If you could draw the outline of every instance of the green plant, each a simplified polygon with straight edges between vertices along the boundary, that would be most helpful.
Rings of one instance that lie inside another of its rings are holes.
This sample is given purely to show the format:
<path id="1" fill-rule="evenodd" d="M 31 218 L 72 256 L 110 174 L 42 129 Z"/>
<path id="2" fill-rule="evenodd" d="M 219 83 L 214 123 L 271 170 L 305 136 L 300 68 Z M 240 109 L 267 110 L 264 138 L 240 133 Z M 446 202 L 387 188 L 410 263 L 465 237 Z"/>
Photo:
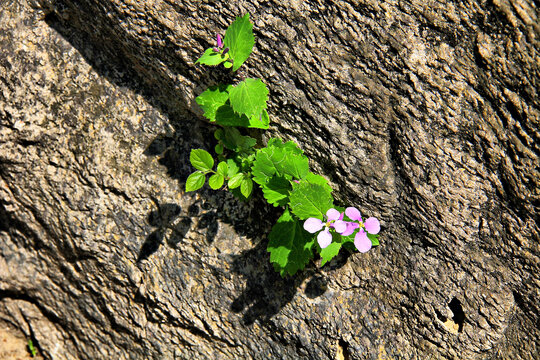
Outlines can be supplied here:
<path id="1" fill-rule="evenodd" d="M 200 149 L 191 150 L 190 161 L 196 171 L 187 178 L 185 191 L 196 191 L 205 184 L 208 175 L 208 184 L 214 191 L 225 186 L 239 199 L 246 200 L 252 195 L 254 184 L 260 188 L 268 204 L 285 208 L 269 235 L 268 251 L 274 267 L 282 276 L 291 275 L 304 268 L 314 255 L 314 249 L 322 257 L 321 266 L 337 255 L 342 247 L 363 252 L 378 244 L 379 221 L 372 217 L 363 221 L 359 211 L 355 207 L 342 208 L 335 206 L 331 188 L 324 177 L 310 172 L 308 159 L 300 148 L 292 141 L 285 142 L 277 138 L 270 139 L 265 146 L 257 143 L 256 139 L 242 134 L 238 128 L 249 128 L 268 129 L 269 117 L 267 112 L 268 90 L 265 84 L 259 79 L 248 78 L 235 85 L 223 84 L 211 87 L 196 98 L 196 102 L 201 106 L 207 119 L 219 126 L 214 135 L 218 142 L 214 149 L 218 161 L 207 151 Z M 212 66 L 222 65 L 235 71 L 245 62 L 251 53 L 254 43 L 253 27 L 247 14 L 233 22 L 227 30 L 223 41 L 217 34 L 217 46 L 206 50 L 196 63 Z"/>
<path id="2" fill-rule="evenodd" d="M 37 350 L 34 345 L 32 340 L 30 339 L 29 339 L 27 344 L 29 352 L 30 352 L 31 356 L 31 357 L 35 357 L 37 354 Z"/>

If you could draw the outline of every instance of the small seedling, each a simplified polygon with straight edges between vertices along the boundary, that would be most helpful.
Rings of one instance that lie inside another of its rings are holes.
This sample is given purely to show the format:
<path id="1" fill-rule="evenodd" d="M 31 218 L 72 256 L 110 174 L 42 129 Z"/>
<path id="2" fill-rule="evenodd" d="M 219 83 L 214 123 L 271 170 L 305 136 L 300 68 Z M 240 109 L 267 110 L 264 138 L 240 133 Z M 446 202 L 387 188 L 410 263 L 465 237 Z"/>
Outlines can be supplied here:
<path id="1" fill-rule="evenodd" d="M 30 351 L 31 357 L 35 357 L 37 354 L 37 350 L 34 346 L 33 341 L 30 339 L 29 339 L 27 344 L 28 348 L 29 353 Z"/>

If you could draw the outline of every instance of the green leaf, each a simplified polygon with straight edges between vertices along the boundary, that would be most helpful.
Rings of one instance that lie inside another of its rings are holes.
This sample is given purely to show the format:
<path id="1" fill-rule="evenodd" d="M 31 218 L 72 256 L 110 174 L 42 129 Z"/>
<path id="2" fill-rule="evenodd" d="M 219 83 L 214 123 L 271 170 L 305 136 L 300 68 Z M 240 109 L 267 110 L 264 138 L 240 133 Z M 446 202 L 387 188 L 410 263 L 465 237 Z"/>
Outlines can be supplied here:
<path id="1" fill-rule="evenodd" d="M 250 123 L 248 117 L 242 114 L 242 115 L 237 114 L 228 104 L 226 104 L 219 107 L 216 112 L 215 117 L 216 122 L 220 125 L 227 126 L 245 127 L 249 127 Z"/>
<path id="2" fill-rule="evenodd" d="M 226 177 L 228 173 L 228 166 L 226 162 L 223 161 L 219 163 L 217 167 L 217 174 L 219 174 L 223 176 L 224 177 Z"/>
<path id="3" fill-rule="evenodd" d="M 323 176 L 315 174 L 311 172 L 309 172 L 306 176 L 304 180 L 310 183 L 317 184 L 323 186 L 324 190 L 330 194 L 333 190 L 328 183 L 328 182 Z"/>
<path id="4" fill-rule="evenodd" d="M 268 148 L 259 149 L 256 154 L 252 169 L 253 180 L 260 185 L 266 184 L 277 172 L 276 168 L 275 163 L 283 161 L 284 155 L 283 151 L 280 149 L 272 147 L 266 147 Z"/>
<path id="5" fill-rule="evenodd" d="M 188 177 L 186 181 L 186 192 L 193 191 L 195 191 L 199 189 L 204 185 L 205 181 L 205 174 L 199 171 L 197 171 L 188 176 Z"/>
<path id="6" fill-rule="evenodd" d="M 251 148 L 257 143 L 256 139 L 246 136 L 241 135 L 240 131 L 233 127 L 226 127 L 224 129 L 222 142 L 227 149 L 237 152 Z"/>
<path id="7" fill-rule="evenodd" d="M 223 145 L 220 143 L 219 143 L 215 146 L 215 150 L 216 154 L 221 155 L 223 153 L 224 149 Z"/>
<path id="8" fill-rule="evenodd" d="M 291 176 L 299 180 L 304 178 L 308 174 L 309 170 L 309 162 L 307 157 L 303 155 L 292 155 L 288 154 L 288 156 L 286 155 L 283 162 L 282 162 L 276 166 L 277 171 L 281 174 L 286 174 Z"/>
<path id="9" fill-rule="evenodd" d="M 280 176 L 288 175 L 291 178 L 302 179 L 309 173 L 309 163 L 307 157 L 296 151 L 298 150 L 292 142 L 293 147 L 280 143 L 282 142 L 271 141 L 267 147 L 257 151 L 252 171 L 254 178 L 253 180 L 260 185 L 264 185 L 276 174 Z"/>
<path id="10" fill-rule="evenodd" d="M 231 178 L 239 172 L 239 167 L 237 163 L 232 159 L 227 159 L 227 167 L 228 165 L 227 177 Z"/>
<path id="11" fill-rule="evenodd" d="M 277 138 L 272 138 L 267 142 L 267 147 L 274 147 L 282 149 L 286 152 L 291 154 L 302 155 L 303 151 L 299 148 L 297 144 L 292 141 L 289 141 L 285 143 L 283 143 L 281 139 Z"/>
<path id="12" fill-rule="evenodd" d="M 226 62 L 223 64 L 225 68 L 229 69 L 230 68 L 234 65 L 232 63 L 227 61 L 228 62 Z"/>
<path id="13" fill-rule="evenodd" d="M 216 111 L 222 106 L 226 103 L 229 98 L 228 90 L 232 89 L 232 85 L 222 85 L 218 86 L 213 86 L 204 91 L 204 92 L 195 99 L 204 111 L 204 116 L 211 121 L 216 121 Z"/>
<path id="14" fill-rule="evenodd" d="M 207 48 L 203 54 L 195 63 L 201 63 L 201 64 L 213 66 L 218 65 L 223 62 L 227 60 L 229 56 L 225 55 L 226 56 L 223 56 L 219 53 L 214 52 L 212 48 Z"/>
<path id="15" fill-rule="evenodd" d="M 214 190 L 216 190 L 222 187 L 224 182 L 224 178 L 223 175 L 219 174 L 215 174 L 209 177 L 209 186 Z"/>
<path id="16" fill-rule="evenodd" d="M 221 129 L 216 129 L 214 133 L 214 136 L 216 140 L 221 140 L 223 137 L 223 130 Z"/>
<path id="17" fill-rule="evenodd" d="M 321 267 L 323 266 L 339 253 L 340 250 L 342 245 L 340 242 L 334 242 L 333 240 L 333 242 L 329 244 L 326 248 L 321 249 L 320 255 L 322 260 L 321 263 Z"/>
<path id="18" fill-rule="evenodd" d="M 269 236 L 269 241 L 267 251 L 270 252 L 270 260 L 274 265 L 276 270 L 280 272 L 281 276 L 285 276 L 286 274 L 293 275 L 299 270 L 303 269 L 313 255 L 312 248 L 316 239 L 303 229 L 299 221 L 286 209 L 273 227 Z"/>
<path id="19" fill-rule="evenodd" d="M 296 216 L 302 220 L 304 220 L 310 217 L 314 217 L 322 220 L 326 211 L 332 207 L 333 199 L 329 192 L 328 193 L 322 185 L 310 183 L 302 180 L 299 184 L 293 183 L 293 189 L 289 197 L 289 203 L 292 211 Z"/>
<path id="20" fill-rule="evenodd" d="M 224 47 L 230 49 L 229 52 L 230 56 L 233 60 L 233 71 L 236 71 L 248 58 L 252 51 L 255 41 L 253 33 L 253 26 L 249 20 L 249 14 L 247 14 L 243 17 L 237 19 L 227 28 L 224 40 Z"/>
<path id="21" fill-rule="evenodd" d="M 289 201 L 288 197 L 291 186 L 289 181 L 283 177 L 272 177 L 268 183 L 262 186 L 263 195 L 269 204 L 273 204 L 275 206 L 285 206 Z"/>
<path id="22" fill-rule="evenodd" d="M 378 234 L 373 234 L 367 233 L 367 237 L 371 240 L 372 244 L 372 246 L 379 246 L 380 244 L 378 238 Z"/>
<path id="23" fill-rule="evenodd" d="M 190 155 L 190 161 L 193 167 L 199 170 L 204 171 L 210 171 L 213 167 L 214 161 L 211 155 L 207 151 L 200 149 L 192 149 Z"/>
<path id="24" fill-rule="evenodd" d="M 251 178 L 252 177 L 244 177 L 243 181 L 242 179 L 240 190 L 241 188 L 241 192 L 246 198 L 249 197 L 252 191 L 253 187 L 253 182 Z"/>
<path id="25" fill-rule="evenodd" d="M 229 99 L 232 109 L 239 114 L 244 114 L 248 117 L 259 116 L 267 106 L 268 94 L 269 92 L 265 84 L 259 79 L 254 79 L 248 78 L 229 90 Z"/>
<path id="26" fill-rule="evenodd" d="M 228 104 L 226 104 L 217 109 L 215 116 L 215 119 L 218 124 L 225 126 L 231 126 L 251 128 L 268 129 L 269 127 L 269 117 L 267 111 L 265 110 L 259 115 L 255 115 L 249 118 L 245 114 L 240 115 L 235 112 Z"/>
<path id="27" fill-rule="evenodd" d="M 234 189 L 240 186 L 241 186 L 242 181 L 244 178 L 244 174 L 242 173 L 237 173 L 237 174 L 231 177 L 228 181 L 228 186 L 230 189 Z"/>
<path id="28" fill-rule="evenodd" d="M 251 128 L 268 129 L 269 127 L 269 121 L 270 123 L 269 116 L 267 110 L 263 110 L 261 114 L 252 116 L 249 120 L 249 127 Z"/>

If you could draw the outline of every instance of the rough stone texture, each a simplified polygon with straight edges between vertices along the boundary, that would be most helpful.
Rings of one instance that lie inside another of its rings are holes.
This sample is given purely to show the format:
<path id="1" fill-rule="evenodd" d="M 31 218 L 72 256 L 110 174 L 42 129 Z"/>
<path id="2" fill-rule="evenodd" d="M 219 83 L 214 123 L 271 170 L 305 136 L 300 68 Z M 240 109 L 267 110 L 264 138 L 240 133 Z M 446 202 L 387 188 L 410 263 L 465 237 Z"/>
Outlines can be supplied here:
<path id="1" fill-rule="evenodd" d="M 244 359 L 536 359 L 539 353 L 539 215 L 539 24 L 536 4 L 528 0 L 458 1 L 289 1 L 215 3 L 167 0 L 3 0 L 0 17 L 0 319 L 10 322 L 34 339 L 43 354 L 50 359 Z M 279 213 L 256 199 L 244 205 L 223 192 L 183 193 L 183 184 L 190 171 L 187 154 L 194 147 L 212 148 L 211 127 L 204 122 L 193 98 L 226 73 L 192 65 L 196 58 L 233 19 L 249 10 L 256 30 L 256 50 L 235 79 L 258 75 L 270 86 L 272 129 L 268 133 L 297 141 L 312 160 L 313 168 L 333 181 L 338 198 L 382 219 L 382 246 L 366 254 L 343 255 L 321 270 L 314 264 L 293 278 L 281 279 L 267 262 L 266 235 Z"/>

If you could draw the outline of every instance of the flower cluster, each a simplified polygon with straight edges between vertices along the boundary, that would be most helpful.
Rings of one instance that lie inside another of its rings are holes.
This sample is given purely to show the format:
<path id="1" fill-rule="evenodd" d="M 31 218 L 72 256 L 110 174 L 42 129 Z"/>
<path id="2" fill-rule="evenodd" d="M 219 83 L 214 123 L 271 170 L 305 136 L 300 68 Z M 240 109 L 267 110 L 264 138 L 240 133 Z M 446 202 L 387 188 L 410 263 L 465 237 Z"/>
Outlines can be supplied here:
<path id="1" fill-rule="evenodd" d="M 327 211 L 325 216 L 326 222 L 316 218 L 309 218 L 305 221 L 303 226 L 305 230 L 313 234 L 319 232 L 317 239 L 318 243 L 321 248 L 326 248 L 332 241 L 331 229 L 342 236 L 348 236 L 353 234 L 356 229 L 358 229 L 354 239 L 355 246 L 360 252 L 364 253 L 371 249 L 372 243 L 367 234 L 378 234 L 380 230 L 380 224 L 378 219 L 374 217 L 370 217 L 363 221 L 359 210 L 353 207 L 347 207 L 344 213 L 340 213 L 337 209 L 332 208 Z M 344 214 L 352 221 L 343 221 Z"/>

